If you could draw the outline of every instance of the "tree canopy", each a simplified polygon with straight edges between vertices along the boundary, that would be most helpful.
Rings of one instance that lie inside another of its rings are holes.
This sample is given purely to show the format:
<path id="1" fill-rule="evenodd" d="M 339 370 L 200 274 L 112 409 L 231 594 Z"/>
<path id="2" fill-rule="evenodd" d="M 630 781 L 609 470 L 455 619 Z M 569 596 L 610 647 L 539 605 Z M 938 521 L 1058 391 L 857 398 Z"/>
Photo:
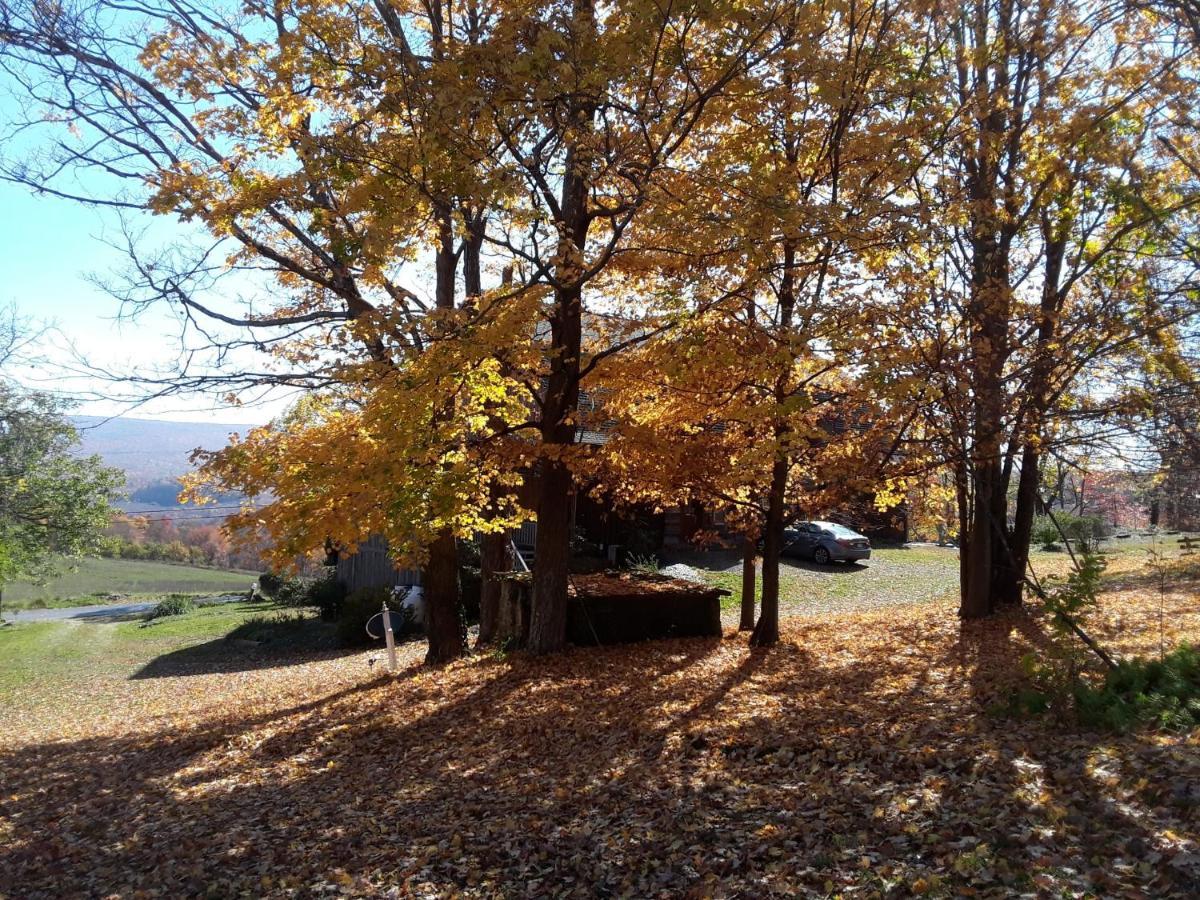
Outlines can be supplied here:
<path id="1" fill-rule="evenodd" d="M 658 506 L 699 498 L 723 510 L 735 532 L 762 536 L 764 580 L 756 645 L 776 641 L 781 530 L 856 493 L 894 504 L 913 485 L 932 486 L 959 519 L 964 617 L 984 616 L 1021 599 L 1043 466 L 1071 440 L 1154 409 L 1148 386 L 1185 381 L 1197 307 L 1194 37 L 1189 5 L 977 0 L 964 4 L 853 0 L 648 3 L 474 1 L 451 5 L 382 0 L 369 5 L 207 2 L 46 4 L 9 0 L 0 17 L 0 62 L 34 102 L 20 129 L 48 135 L 40 153 L 5 164 L 6 176 L 43 192 L 198 225 L 208 243 L 151 257 L 131 240 L 129 277 L 114 290 L 126 304 L 166 303 L 216 351 L 256 349 L 263 366 L 180 372 L 151 384 L 157 390 L 295 385 L 310 392 L 291 414 L 206 457 L 191 494 L 232 488 L 268 501 L 233 524 L 269 531 L 282 558 L 332 543 L 346 549 L 383 534 L 400 564 L 424 565 L 432 615 L 431 659 L 462 653 L 454 542 L 479 533 L 494 541 L 526 518 L 538 523 L 529 644 L 538 652 L 563 646 L 573 503 L 582 489 Z M 260 291 L 240 307 L 218 289 L 228 272 L 253 273 Z M 590 416 L 610 435 L 602 451 L 580 444 Z"/>
<path id="2" fill-rule="evenodd" d="M 67 419 L 60 403 L 48 395 L 26 392 L 0 380 L 0 586 L 16 581 L 38 581 L 53 573 L 61 557 L 77 556 L 95 548 L 112 515 L 111 503 L 123 482 L 123 473 L 104 466 L 98 457 L 81 457 L 73 453 L 79 435 Z"/>

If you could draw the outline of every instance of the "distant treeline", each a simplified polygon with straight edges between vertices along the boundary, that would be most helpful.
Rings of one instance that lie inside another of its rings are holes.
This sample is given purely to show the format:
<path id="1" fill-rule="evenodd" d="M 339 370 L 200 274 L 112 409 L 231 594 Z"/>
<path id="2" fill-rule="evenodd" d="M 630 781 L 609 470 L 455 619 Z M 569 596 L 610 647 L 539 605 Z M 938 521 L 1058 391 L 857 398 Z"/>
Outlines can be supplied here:
<path id="1" fill-rule="evenodd" d="M 129 515 L 120 517 L 112 523 L 99 548 L 100 555 L 109 558 L 164 561 L 222 568 L 255 570 L 262 568 L 261 543 L 249 541 L 231 542 L 221 529 L 219 521 L 193 522 L 183 519 L 177 521 L 166 517 L 143 517 Z"/>

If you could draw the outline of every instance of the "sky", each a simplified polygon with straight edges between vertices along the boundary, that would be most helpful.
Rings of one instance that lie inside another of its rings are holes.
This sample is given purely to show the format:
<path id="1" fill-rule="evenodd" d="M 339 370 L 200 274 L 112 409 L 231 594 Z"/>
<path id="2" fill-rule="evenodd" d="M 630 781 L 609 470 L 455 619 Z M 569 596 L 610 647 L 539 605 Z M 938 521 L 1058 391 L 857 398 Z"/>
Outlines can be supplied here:
<path id="1" fill-rule="evenodd" d="M 178 346 L 177 327 L 166 313 L 142 315 L 137 321 L 120 321 L 120 303 L 89 281 L 89 276 L 109 276 L 119 271 L 125 259 L 123 252 L 105 242 L 121 237 L 115 215 L 54 197 L 34 195 L 24 188 L 0 180 L 0 306 L 14 304 L 20 315 L 51 328 L 39 349 L 48 361 L 19 375 L 29 386 L 79 395 L 112 392 L 111 385 L 69 374 L 72 347 L 94 365 L 125 371 L 131 367 L 146 368 L 171 361 Z M 260 424 L 282 411 L 288 401 L 284 398 L 264 405 L 239 408 L 216 402 L 212 397 L 175 397 L 131 408 L 129 403 L 91 400 L 80 403 L 76 412 L 93 415 L 120 415 L 176 421 L 209 421 L 236 424 Z M 165 232 L 173 226 L 164 220 L 158 227 Z"/>

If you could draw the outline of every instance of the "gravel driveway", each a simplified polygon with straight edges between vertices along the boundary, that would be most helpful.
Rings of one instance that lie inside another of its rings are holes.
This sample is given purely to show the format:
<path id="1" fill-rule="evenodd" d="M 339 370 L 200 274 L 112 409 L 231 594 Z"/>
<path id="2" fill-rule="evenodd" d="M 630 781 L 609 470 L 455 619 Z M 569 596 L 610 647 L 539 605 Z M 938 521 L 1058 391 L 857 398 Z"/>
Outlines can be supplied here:
<path id="1" fill-rule="evenodd" d="M 780 563 L 781 616 L 829 616 L 877 608 L 927 602 L 954 595 L 958 587 L 958 557 L 955 548 L 922 547 L 884 548 L 874 550 L 871 559 L 864 562 L 823 566 L 787 558 Z M 740 560 L 723 561 L 706 571 L 710 581 L 740 594 Z M 723 608 L 722 618 L 725 625 L 736 625 L 739 616 L 736 602 Z M 761 592 L 761 563 L 759 572 Z"/>

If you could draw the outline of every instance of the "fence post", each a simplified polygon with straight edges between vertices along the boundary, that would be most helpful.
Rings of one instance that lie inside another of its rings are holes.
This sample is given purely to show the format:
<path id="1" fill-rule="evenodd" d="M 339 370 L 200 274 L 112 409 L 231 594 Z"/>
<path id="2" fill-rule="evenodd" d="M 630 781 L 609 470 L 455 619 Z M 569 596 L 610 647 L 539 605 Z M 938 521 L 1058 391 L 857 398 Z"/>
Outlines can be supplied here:
<path id="1" fill-rule="evenodd" d="M 384 625 L 385 637 L 389 663 L 389 671 L 393 673 L 396 671 L 397 663 L 394 636 L 391 621 L 391 613 L 385 601 L 382 605 L 382 617 Z"/>

